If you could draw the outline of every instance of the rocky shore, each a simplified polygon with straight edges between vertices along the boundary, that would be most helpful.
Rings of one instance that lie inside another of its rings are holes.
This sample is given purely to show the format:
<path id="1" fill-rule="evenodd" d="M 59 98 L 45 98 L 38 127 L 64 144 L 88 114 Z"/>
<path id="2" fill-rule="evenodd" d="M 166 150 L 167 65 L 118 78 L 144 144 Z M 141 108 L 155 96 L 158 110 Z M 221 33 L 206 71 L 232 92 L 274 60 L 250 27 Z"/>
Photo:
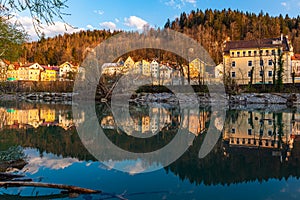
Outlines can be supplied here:
<path id="1" fill-rule="evenodd" d="M 244 93 L 236 95 L 214 94 L 198 93 L 200 94 L 190 93 L 181 93 L 177 94 L 167 93 L 139 93 L 132 96 L 132 98 L 128 101 L 138 103 L 145 103 L 154 102 L 161 103 L 178 104 L 176 103 L 185 104 L 192 104 L 196 101 L 201 104 L 213 104 L 224 103 L 228 105 L 249 105 L 253 104 L 268 105 L 277 104 L 290 106 L 300 104 L 300 94 L 276 93 Z M 0 94 L 0 100 L 5 101 L 12 101 L 17 100 L 17 101 L 40 102 L 57 102 L 70 104 L 74 95 L 73 93 L 51 93 L 45 92 L 43 93 L 27 93 L 5 94 Z M 122 93 L 119 97 L 122 98 Z"/>
<path id="2" fill-rule="evenodd" d="M 231 96 L 223 94 L 224 95 L 214 94 L 200 94 L 194 95 L 196 94 L 182 93 L 176 95 L 168 93 L 159 93 L 155 94 L 147 93 L 142 93 L 135 95 L 137 96 L 129 101 L 138 103 L 151 102 L 155 102 L 170 103 L 172 104 L 180 102 L 181 103 L 192 103 L 196 99 L 200 104 L 205 103 L 215 103 L 215 104 L 219 103 L 234 104 L 239 105 L 260 104 L 264 105 L 275 104 L 282 104 L 290 106 L 296 104 L 300 104 L 300 94 L 270 93 L 259 94 L 257 93 L 246 93 L 235 95 L 231 95 Z"/>
<path id="3" fill-rule="evenodd" d="M 40 92 L 38 93 L 26 93 L 6 94 L 1 94 L 0 96 L 0 100 L 5 101 L 20 101 L 35 102 L 56 103 L 71 104 L 72 102 L 73 93 L 54 93 L 44 92 Z"/>

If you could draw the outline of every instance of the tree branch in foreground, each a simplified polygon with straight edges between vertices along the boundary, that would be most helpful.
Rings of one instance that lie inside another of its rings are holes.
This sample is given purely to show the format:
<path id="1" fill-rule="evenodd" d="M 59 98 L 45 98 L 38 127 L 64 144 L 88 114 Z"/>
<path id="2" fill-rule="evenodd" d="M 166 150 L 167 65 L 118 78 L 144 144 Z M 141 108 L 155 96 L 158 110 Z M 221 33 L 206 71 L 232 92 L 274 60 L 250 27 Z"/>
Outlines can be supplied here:
<path id="1" fill-rule="evenodd" d="M 49 188 L 66 190 L 70 193 L 87 194 L 94 194 L 101 193 L 101 191 L 97 190 L 88 189 L 79 187 L 66 185 L 58 184 L 45 183 L 33 182 L 19 182 L 10 181 L 6 182 L 0 182 L 0 187 L 5 187 L 3 188 L 12 187 L 38 187 Z"/>

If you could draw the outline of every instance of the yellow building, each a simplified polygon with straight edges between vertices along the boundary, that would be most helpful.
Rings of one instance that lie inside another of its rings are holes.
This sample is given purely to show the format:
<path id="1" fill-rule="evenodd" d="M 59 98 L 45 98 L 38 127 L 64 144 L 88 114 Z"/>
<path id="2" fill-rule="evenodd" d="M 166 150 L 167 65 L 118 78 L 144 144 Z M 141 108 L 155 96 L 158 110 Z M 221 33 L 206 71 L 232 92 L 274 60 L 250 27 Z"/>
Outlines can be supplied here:
<path id="1" fill-rule="evenodd" d="M 39 81 L 40 79 L 40 71 L 41 73 L 40 69 L 30 69 L 30 67 L 27 71 L 28 75 L 26 76 L 29 78 L 23 80 L 35 81 Z"/>
<path id="2" fill-rule="evenodd" d="M 223 139 L 229 141 L 230 146 L 260 147 L 267 148 L 277 148 L 280 140 L 279 133 L 279 127 L 278 123 L 279 117 L 273 115 L 273 113 L 256 112 L 248 111 L 238 111 L 235 115 L 231 115 L 231 118 L 229 118 L 229 123 L 226 123 L 224 128 Z M 281 138 L 284 143 L 292 147 L 293 139 L 291 136 L 292 132 L 291 117 L 291 113 L 282 113 L 281 120 L 280 124 L 285 124 L 282 129 L 282 133 Z"/>
<path id="3" fill-rule="evenodd" d="M 204 78 L 205 72 L 205 66 L 203 62 L 204 61 L 202 61 L 198 58 L 195 59 L 189 63 L 190 73 L 190 78 L 194 79 L 199 77 L 199 76 L 203 78 Z M 187 75 L 187 72 L 184 73 Z"/>
<path id="4" fill-rule="evenodd" d="M 12 69 L 8 69 L 7 72 L 6 76 L 7 74 L 7 80 L 11 81 L 18 80 L 18 70 Z"/>
<path id="5" fill-rule="evenodd" d="M 55 70 L 46 69 L 45 71 L 41 72 L 41 81 L 56 81 L 56 74 L 57 74 Z"/>
<path id="6" fill-rule="evenodd" d="M 124 63 L 124 68 L 128 69 L 126 70 L 133 68 L 135 64 L 134 60 L 129 56 Z"/>
<path id="7" fill-rule="evenodd" d="M 150 76 L 151 74 L 150 62 L 146 61 L 147 60 L 142 60 L 142 74 L 146 76 Z"/>
<path id="8" fill-rule="evenodd" d="M 292 71 L 295 75 L 295 83 L 300 83 L 300 54 L 296 54 L 291 58 L 292 60 Z"/>
<path id="9" fill-rule="evenodd" d="M 17 79 L 15 80 L 28 80 L 29 76 L 28 75 L 28 69 L 24 67 L 20 67 L 17 71 Z"/>
<path id="10" fill-rule="evenodd" d="M 40 118 L 44 120 L 46 122 L 54 122 L 55 120 L 55 110 L 53 109 L 41 109 L 40 112 Z"/>
<path id="11" fill-rule="evenodd" d="M 7 111 L 7 125 L 19 124 L 20 125 L 30 125 L 36 128 L 41 124 L 39 114 L 39 110 L 37 109 L 19 110 L 9 109 L 9 111 Z"/>
<path id="12" fill-rule="evenodd" d="M 225 75 L 229 77 L 237 83 L 240 84 L 248 84 L 253 77 L 252 83 L 262 83 L 264 78 L 265 83 L 273 83 L 273 77 L 274 61 L 278 62 L 279 56 L 281 54 L 283 54 L 284 68 L 283 83 L 292 83 L 291 74 L 291 57 L 293 53 L 293 48 L 287 36 L 285 37 L 282 36 L 278 38 L 271 38 L 258 40 L 238 41 L 227 41 L 224 48 L 223 55 L 223 59 L 224 69 Z M 278 63 L 277 68 L 278 70 Z"/>

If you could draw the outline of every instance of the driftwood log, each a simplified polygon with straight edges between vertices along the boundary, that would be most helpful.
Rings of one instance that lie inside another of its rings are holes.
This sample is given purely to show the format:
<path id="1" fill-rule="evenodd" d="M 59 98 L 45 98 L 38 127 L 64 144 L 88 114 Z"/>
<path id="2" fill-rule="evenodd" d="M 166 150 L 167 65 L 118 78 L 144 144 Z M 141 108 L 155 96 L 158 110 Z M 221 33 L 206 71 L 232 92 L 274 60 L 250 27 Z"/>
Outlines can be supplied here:
<path id="1" fill-rule="evenodd" d="M 9 187 L 39 187 L 48 188 L 59 189 L 68 191 L 68 193 L 87 194 L 94 194 L 101 193 L 101 191 L 97 190 L 88 189 L 74 186 L 58 184 L 45 183 L 35 182 L 27 182 L 19 181 L 21 182 L 15 181 L 7 181 L 3 182 L 0 182 L 0 187 L 8 188 Z"/>

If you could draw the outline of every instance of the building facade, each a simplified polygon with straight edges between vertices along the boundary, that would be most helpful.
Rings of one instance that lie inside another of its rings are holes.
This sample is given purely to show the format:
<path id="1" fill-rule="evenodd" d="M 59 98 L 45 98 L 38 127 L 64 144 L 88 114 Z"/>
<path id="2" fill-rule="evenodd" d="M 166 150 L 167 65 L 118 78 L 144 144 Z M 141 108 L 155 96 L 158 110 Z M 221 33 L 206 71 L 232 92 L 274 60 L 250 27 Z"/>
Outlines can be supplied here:
<path id="1" fill-rule="evenodd" d="M 232 80 L 233 80 L 238 84 L 246 84 L 253 83 L 251 84 L 262 83 L 273 83 L 273 77 L 276 81 L 276 73 L 274 70 L 274 65 L 278 69 L 280 56 L 282 53 L 283 69 L 284 67 L 283 82 L 286 83 L 292 83 L 291 71 L 292 73 L 291 58 L 293 54 L 293 48 L 290 41 L 287 36 L 282 36 L 278 38 L 260 39 L 256 40 L 240 41 L 229 41 L 225 42 L 223 54 L 224 74 Z"/>
<path id="2" fill-rule="evenodd" d="M 300 54 L 294 54 L 296 55 L 292 56 L 291 61 L 292 59 L 292 71 L 294 74 L 294 82 L 296 83 L 300 83 Z"/>

